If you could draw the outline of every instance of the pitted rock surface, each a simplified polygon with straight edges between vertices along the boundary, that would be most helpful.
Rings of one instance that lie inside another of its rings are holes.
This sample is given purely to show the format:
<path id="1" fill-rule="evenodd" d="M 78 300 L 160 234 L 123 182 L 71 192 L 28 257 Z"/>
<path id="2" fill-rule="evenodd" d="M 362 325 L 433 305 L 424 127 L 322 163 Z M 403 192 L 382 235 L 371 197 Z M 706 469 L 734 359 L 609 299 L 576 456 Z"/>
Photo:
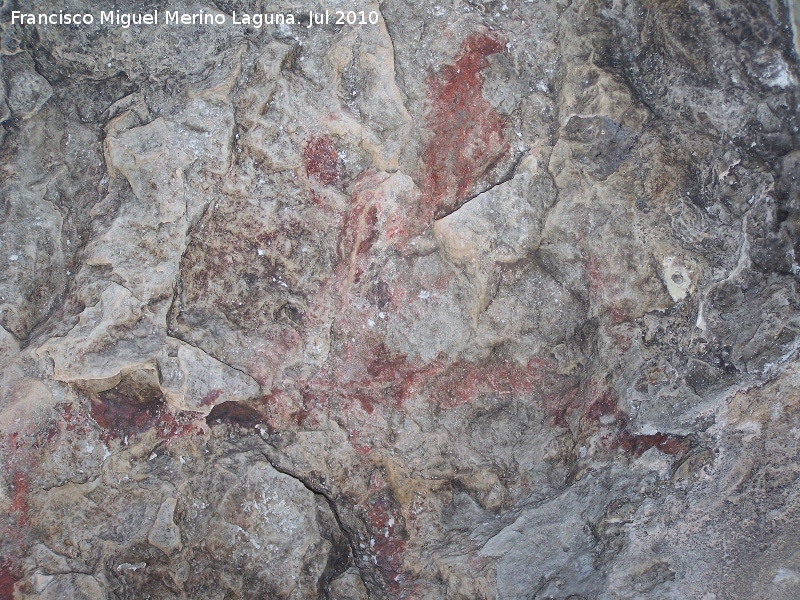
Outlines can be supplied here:
<path id="1" fill-rule="evenodd" d="M 122 12 L 178 11 L 225 15 L 225 26 L 60 26 L 11 24 L 10 11 L 52 12 L 51 2 L 0 4 L 0 598 L 562 599 L 800 598 L 800 138 L 800 7 L 795 0 L 687 0 L 365 1 L 356 9 L 375 12 L 377 24 L 308 26 L 308 11 L 353 10 L 351 1 L 293 2 L 130 0 L 114 4 Z M 305 14 L 296 25 L 233 25 L 232 12 Z M 93 2 L 66 0 L 64 11 L 93 12 Z"/>

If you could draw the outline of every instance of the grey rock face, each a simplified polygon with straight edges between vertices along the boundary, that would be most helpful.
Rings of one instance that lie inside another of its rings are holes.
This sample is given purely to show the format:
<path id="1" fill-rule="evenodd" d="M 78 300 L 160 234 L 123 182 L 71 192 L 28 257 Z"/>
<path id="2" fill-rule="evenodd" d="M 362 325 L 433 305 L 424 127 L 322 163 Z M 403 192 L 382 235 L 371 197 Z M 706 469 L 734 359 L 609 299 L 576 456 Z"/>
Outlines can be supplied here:
<path id="1" fill-rule="evenodd" d="M 0 598 L 283 598 L 287 599 L 788 598 L 799 597 L 800 304 L 798 297 L 800 222 L 797 3 L 774 0 L 539 0 L 516 2 L 386 0 L 358 5 L 377 22 L 362 25 L 308 24 L 309 11 L 351 11 L 353 3 L 331 0 L 312 5 L 225 1 L 184 4 L 165 1 L 116 3 L 120 13 L 160 12 L 162 24 L 61 26 L 11 23 L 12 1 L 0 10 Z M 296 24 L 233 24 L 233 13 L 292 13 Z M 173 10 L 217 16 L 225 25 L 166 25 L 165 14 Z M 64 12 L 96 12 L 92 3 L 69 0 Z M 24 10 L 51 12 L 46 2 Z"/>

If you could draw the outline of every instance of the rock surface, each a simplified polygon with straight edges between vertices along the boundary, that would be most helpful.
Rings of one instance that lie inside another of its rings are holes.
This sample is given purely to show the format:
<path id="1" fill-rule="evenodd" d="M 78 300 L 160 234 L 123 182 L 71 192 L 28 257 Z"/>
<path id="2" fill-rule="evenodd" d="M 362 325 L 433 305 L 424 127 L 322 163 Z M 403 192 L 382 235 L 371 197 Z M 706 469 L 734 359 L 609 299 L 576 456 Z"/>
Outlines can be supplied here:
<path id="1" fill-rule="evenodd" d="M 0 598 L 283 598 L 287 599 L 792 598 L 800 597 L 800 219 L 799 4 L 777 0 L 557 0 L 493 1 L 363 0 L 377 24 L 308 26 L 308 11 L 350 10 L 353 3 L 331 0 L 308 5 L 291 2 L 127 0 L 114 4 L 123 13 L 175 10 L 225 16 L 225 26 L 13 25 L 9 14 L 23 3 L 0 2 L 0 550 Z M 233 25 L 233 11 L 306 15 L 296 25 Z M 93 2 L 66 0 L 64 11 L 92 12 Z M 31 2 L 33 12 L 53 10 L 47 2 Z"/>

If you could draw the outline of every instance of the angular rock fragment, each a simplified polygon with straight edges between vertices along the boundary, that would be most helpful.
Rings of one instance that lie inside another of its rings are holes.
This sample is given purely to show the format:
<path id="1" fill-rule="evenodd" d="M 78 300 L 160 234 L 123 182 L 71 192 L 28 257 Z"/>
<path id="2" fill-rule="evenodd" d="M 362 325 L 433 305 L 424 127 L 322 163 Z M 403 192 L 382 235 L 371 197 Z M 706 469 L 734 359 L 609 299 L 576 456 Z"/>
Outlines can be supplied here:
<path id="1" fill-rule="evenodd" d="M 95 14 L 91 25 L 12 24 L 11 11 L 53 12 L 45 3 L 0 8 L 0 598 L 262 598 L 300 599 L 645 598 L 800 598 L 798 539 L 800 428 L 800 265 L 800 121 L 796 2 L 699 0 L 467 2 L 327 0 L 314 6 L 221 0 L 186 4 L 117 2 L 120 15 L 159 10 L 159 24 L 100 24 L 97 6 L 73 0 L 57 10 Z"/>

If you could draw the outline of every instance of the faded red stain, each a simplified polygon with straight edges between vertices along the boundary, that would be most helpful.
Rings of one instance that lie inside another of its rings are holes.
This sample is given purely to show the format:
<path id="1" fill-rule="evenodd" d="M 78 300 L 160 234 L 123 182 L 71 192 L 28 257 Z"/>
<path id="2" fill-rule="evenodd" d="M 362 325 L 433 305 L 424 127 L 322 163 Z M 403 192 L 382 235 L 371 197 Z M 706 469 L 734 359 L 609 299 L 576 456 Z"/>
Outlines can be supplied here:
<path id="1" fill-rule="evenodd" d="M 505 38 L 495 32 L 475 32 L 465 40 L 455 63 L 447 66 L 428 80 L 430 108 L 427 119 L 430 136 L 423 153 L 424 196 L 430 213 L 437 218 L 457 208 L 474 190 L 476 184 L 508 153 L 509 147 L 503 136 L 504 122 L 482 94 L 483 79 L 481 72 L 487 65 L 487 57 L 502 52 L 506 44 Z"/>
<path id="2" fill-rule="evenodd" d="M 276 332 L 271 332 L 265 335 L 264 340 L 269 343 L 255 350 L 250 356 L 242 356 L 241 361 L 241 366 L 244 371 L 263 387 L 270 387 L 276 373 L 280 373 L 286 363 L 302 355 L 303 341 L 302 337 L 294 327 L 285 327 Z M 306 313 L 304 317 L 309 319 L 309 325 L 313 325 L 313 315 Z"/>
<path id="3" fill-rule="evenodd" d="M 347 216 L 341 232 L 338 248 L 338 256 L 341 266 L 346 269 L 346 273 L 341 272 L 337 274 L 346 290 L 353 284 L 359 282 L 364 269 L 369 262 L 368 254 L 379 235 L 376 227 L 378 220 L 378 207 L 371 191 L 363 195 L 355 197 L 352 207 Z"/>
<path id="4" fill-rule="evenodd" d="M 309 177 L 314 177 L 321 185 L 329 185 L 339 181 L 338 160 L 338 154 L 335 146 L 332 140 L 329 136 L 322 136 L 320 137 L 312 138 L 307 144 L 303 155 L 306 172 Z"/>
<path id="5" fill-rule="evenodd" d="M 532 358 L 523 366 L 509 360 L 500 361 L 489 365 L 466 362 L 459 362 L 452 365 L 440 375 L 433 377 L 431 382 L 424 387 L 440 405 L 446 408 L 450 408 L 467 403 L 483 395 L 492 394 L 498 396 L 518 396 L 555 387 L 564 388 L 564 380 L 555 374 L 555 365 L 548 361 Z"/>
<path id="6" fill-rule="evenodd" d="M 628 264 L 636 258 L 623 254 L 611 256 L 589 256 L 585 263 L 585 274 L 592 303 L 599 309 L 599 314 L 609 323 L 616 325 L 632 321 L 636 310 L 635 302 L 630 293 L 617 273 L 621 264 Z M 631 340 L 625 340 L 624 344 L 628 345 Z"/>
<path id="7" fill-rule="evenodd" d="M 617 399 L 612 390 L 602 385 L 595 382 L 590 382 L 588 398 L 589 398 L 588 409 L 584 415 L 592 420 L 598 421 L 605 416 L 612 416 L 617 419 L 622 418 L 617 406 Z"/>
<path id="8" fill-rule="evenodd" d="M 202 406 L 209 406 L 214 405 L 215 401 L 225 392 L 221 389 L 215 389 L 211 391 L 201 399 L 200 404 Z"/>
<path id="9" fill-rule="evenodd" d="M 198 413 L 182 411 L 173 412 L 164 411 L 155 426 L 158 436 L 169 443 L 174 439 L 184 437 L 190 435 L 202 436 L 207 432 L 202 428 L 202 423 L 198 426 Z"/>
<path id="10" fill-rule="evenodd" d="M 18 524 L 27 525 L 27 518 L 28 506 L 27 497 L 30 490 L 30 484 L 26 474 L 18 471 L 13 474 L 13 493 L 11 505 L 11 511 L 18 513 Z"/>
<path id="11" fill-rule="evenodd" d="M 19 561 L 25 556 L 26 540 L 30 528 L 29 499 L 31 491 L 30 473 L 34 472 L 36 464 L 41 464 L 45 449 L 37 441 L 47 436 L 50 429 L 47 424 L 43 424 L 40 430 L 34 430 L 29 422 L 22 424 L 20 430 L 10 433 L 0 432 L 0 454 L 3 460 L 2 467 L 8 486 L 8 495 L 7 518 L 0 529 L 0 538 L 7 554 L 0 562 L 0 590 L 10 594 L 13 590 L 13 585 L 19 578 L 15 576 L 20 567 Z M 4 597 L 12 597 L 0 595 L 0 600 Z"/>
<path id="12" fill-rule="evenodd" d="M 69 433 L 83 436 L 88 434 L 89 430 L 85 419 L 81 412 L 74 410 L 74 406 L 69 403 L 62 403 L 56 406 L 56 411 L 61 415 L 64 428 Z"/>
<path id="13" fill-rule="evenodd" d="M 34 449 L 39 449 L 49 445 L 49 446 L 54 447 L 57 443 L 57 437 L 60 433 L 60 428 L 56 425 L 52 425 L 45 431 L 44 436 L 40 436 L 38 440 L 34 444 Z"/>
<path id="14" fill-rule="evenodd" d="M 358 428 L 359 427 L 351 426 L 347 428 L 349 443 L 355 451 L 362 456 L 368 456 L 374 449 L 372 445 L 362 442 L 362 436 Z"/>
<path id="15" fill-rule="evenodd" d="M 7 515 L 11 518 L 0 532 L 0 536 L 6 544 L 6 551 L 10 546 L 15 548 L 11 556 L 7 556 L 0 565 L 0 600 L 13 598 L 14 584 L 20 579 L 14 575 L 13 567 L 19 567 L 18 561 L 22 558 L 25 546 L 25 540 L 26 534 L 30 527 L 28 497 L 30 490 L 30 484 L 27 474 L 22 471 L 14 471 L 11 480 L 11 501 Z M 26 466 L 32 469 L 32 464 Z"/>
<path id="16" fill-rule="evenodd" d="M 431 403 L 444 408 L 452 408 L 488 395 L 502 396 L 532 394 L 543 396 L 550 391 L 565 392 L 577 384 L 572 378 L 557 375 L 555 363 L 533 357 L 525 365 L 509 360 L 476 363 L 465 361 L 450 362 L 443 359 L 421 364 L 403 355 L 391 353 L 378 341 L 363 337 L 347 347 L 345 355 L 310 381 L 309 393 L 318 397 L 327 394 L 335 394 L 344 399 L 356 402 L 370 416 L 377 407 L 401 407 L 410 399 L 417 396 L 425 397 Z"/>
<path id="17" fill-rule="evenodd" d="M 390 177 L 384 173 L 367 172 L 355 179 L 349 208 L 343 216 L 337 247 L 338 268 L 332 280 L 333 294 L 348 295 L 353 285 L 359 283 L 364 272 L 376 266 L 376 257 L 381 256 L 381 251 L 389 249 L 402 253 L 406 250 L 413 237 L 420 234 L 429 224 L 425 218 L 421 218 L 418 212 L 420 199 L 420 193 L 412 192 L 399 203 L 387 200 L 383 186 Z"/>
<path id="18" fill-rule="evenodd" d="M 629 312 L 625 306 L 620 304 L 609 304 L 611 300 L 621 295 L 624 290 L 619 282 L 610 274 L 611 270 L 605 260 L 591 255 L 585 266 L 586 279 L 588 284 L 590 295 L 596 304 L 601 307 L 601 311 L 614 325 L 630 320 Z"/>

